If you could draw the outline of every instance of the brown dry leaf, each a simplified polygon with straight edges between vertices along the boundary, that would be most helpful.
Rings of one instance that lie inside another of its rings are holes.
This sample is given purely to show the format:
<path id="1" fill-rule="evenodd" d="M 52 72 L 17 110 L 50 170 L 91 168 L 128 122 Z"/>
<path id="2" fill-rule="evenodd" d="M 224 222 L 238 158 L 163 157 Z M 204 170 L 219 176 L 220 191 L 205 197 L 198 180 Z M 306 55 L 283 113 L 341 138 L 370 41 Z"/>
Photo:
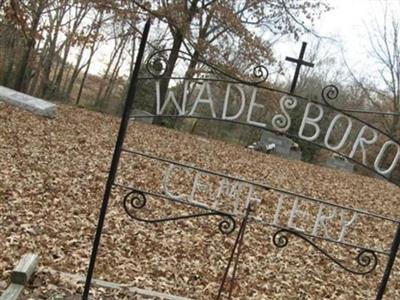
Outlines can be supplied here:
<path id="1" fill-rule="evenodd" d="M 0 235 L 1 239 L 0 282 L 8 282 L 10 272 L 20 257 L 27 252 L 39 253 L 41 267 L 26 291 L 33 299 L 49 299 L 58 295 L 70 299 L 76 299 L 82 291 L 82 283 L 69 283 L 48 270 L 85 274 L 87 267 L 99 210 L 119 123 L 117 118 L 80 109 L 60 105 L 58 116 L 55 120 L 44 119 L 6 105 L 0 111 Z M 123 210 L 122 203 L 123 191 L 115 188 L 110 204 L 95 273 L 96 278 L 142 288 L 199 299 L 214 299 L 235 237 L 221 235 L 218 230 L 219 218 L 189 220 L 155 225 L 139 223 L 130 219 Z M 204 168 L 262 182 L 347 206 L 362 208 L 392 217 L 400 216 L 400 196 L 398 188 L 379 180 L 334 171 L 301 162 L 287 161 L 276 157 L 253 152 L 238 146 L 149 125 L 131 124 L 125 147 L 184 162 Z M 247 228 L 234 299 L 374 299 L 377 286 L 382 274 L 386 258 L 381 256 L 378 268 L 370 276 L 357 276 L 344 272 L 304 242 L 293 238 L 285 249 L 276 249 L 271 242 L 273 229 L 252 224 Z M 160 170 L 155 163 L 132 156 L 124 156 L 118 178 L 151 189 L 159 189 Z M 114 291 L 93 288 L 93 299 L 136 299 L 125 291 Z M 386 299 L 400 299 L 400 268 L 397 262 L 388 289 Z M 163 216 L 169 211 L 175 215 L 189 212 L 185 207 L 160 203 L 153 206 L 153 216 Z M 345 259 L 348 250 L 328 243 L 321 243 L 333 255 Z M 382 229 L 378 227 L 370 230 L 377 242 L 381 242 Z"/>

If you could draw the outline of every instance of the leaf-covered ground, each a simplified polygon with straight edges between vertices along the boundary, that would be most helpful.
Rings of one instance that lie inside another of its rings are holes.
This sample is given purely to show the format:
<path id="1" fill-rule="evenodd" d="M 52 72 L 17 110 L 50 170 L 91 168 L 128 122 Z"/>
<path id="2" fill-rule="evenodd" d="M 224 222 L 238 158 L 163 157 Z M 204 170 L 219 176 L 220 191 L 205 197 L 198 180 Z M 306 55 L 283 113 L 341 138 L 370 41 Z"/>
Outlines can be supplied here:
<path id="1" fill-rule="evenodd" d="M 69 295 L 71 300 L 82 292 L 82 283 L 65 281 L 59 272 L 85 274 L 100 206 L 119 122 L 118 118 L 71 107 L 59 106 L 57 119 L 48 120 L 0 103 L 0 271 L 0 291 L 7 286 L 11 269 L 23 254 L 31 251 L 40 255 L 40 268 L 26 291 L 31 299 L 48 299 L 58 295 Z M 141 223 L 129 219 L 122 206 L 123 191 L 117 188 L 113 192 L 97 262 L 95 278 L 197 299 L 214 299 L 235 235 L 222 235 L 218 230 L 218 218 L 201 219 L 154 225 Z M 347 206 L 361 208 L 396 218 L 400 213 L 400 196 L 397 188 L 380 180 L 338 172 L 300 162 L 289 161 L 244 149 L 243 147 L 144 124 L 132 124 L 129 129 L 125 148 L 135 149 L 204 168 L 254 180 Z M 278 249 L 271 243 L 274 228 L 252 224 L 247 228 L 234 294 L 237 299 L 373 299 L 387 258 L 381 255 L 378 267 L 372 274 L 365 276 L 352 275 L 343 271 L 303 241 L 292 238 L 284 249 Z M 125 183 L 133 182 L 151 188 L 159 188 L 159 165 L 124 155 L 118 179 Z M 400 266 L 397 262 L 388 289 L 386 299 L 400 299 Z M 94 289 L 93 299 L 136 299 L 133 294 Z M 345 259 L 351 251 L 327 242 L 318 242 L 334 256 Z M 185 212 L 183 207 L 165 207 L 160 204 L 153 206 L 155 215 Z M 381 228 L 368 226 L 368 235 L 380 240 L 380 236 L 389 232 Z"/>

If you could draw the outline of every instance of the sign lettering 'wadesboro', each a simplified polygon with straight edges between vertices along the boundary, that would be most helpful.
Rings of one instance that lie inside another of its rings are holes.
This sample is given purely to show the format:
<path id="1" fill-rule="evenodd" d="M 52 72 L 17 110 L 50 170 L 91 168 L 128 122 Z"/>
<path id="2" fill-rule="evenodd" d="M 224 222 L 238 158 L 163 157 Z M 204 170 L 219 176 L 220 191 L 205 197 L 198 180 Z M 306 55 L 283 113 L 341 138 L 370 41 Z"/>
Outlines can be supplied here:
<path id="1" fill-rule="evenodd" d="M 335 151 L 353 160 L 358 163 L 367 167 L 384 176 L 390 175 L 398 165 L 400 158 L 400 146 L 394 141 L 389 139 L 370 126 L 364 124 L 356 130 L 351 118 L 339 112 L 332 118 L 324 136 L 321 136 L 322 132 L 319 122 L 326 116 L 326 109 L 336 111 L 327 106 L 311 102 L 308 102 L 305 107 L 301 124 L 297 132 L 298 137 L 309 142 L 315 142 L 319 139 L 323 138 L 323 146 L 330 150 Z M 163 115 L 167 106 L 171 103 L 175 108 L 180 116 L 193 116 L 199 110 L 200 106 L 207 107 L 211 114 L 212 118 L 232 121 L 244 119 L 248 125 L 264 128 L 268 125 L 261 122 L 254 117 L 256 110 L 260 109 L 264 109 L 264 105 L 257 102 L 257 96 L 258 88 L 253 87 L 249 99 L 246 99 L 245 92 L 240 84 L 227 84 L 223 103 L 223 107 L 221 115 L 217 117 L 215 99 L 213 96 L 210 82 L 204 81 L 201 86 L 192 106 L 188 110 L 189 81 L 185 81 L 183 87 L 183 94 L 182 105 L 179 105 L 177 98 L 172 91 L 168 93 L 162 107 L 160 107 L 160 82 L 156 80 L 156 99 L 157 115 Z M 273 129 L 283 133 L 288 131 L 292 124 L 289 110 L 295 109 L 298 103 L 298 99 L 292 96 L 285 95 L 280 100 L 280 106 L 281 112 L 273 117 L 271 124 Z M 228 110 L 233 92 L 234 88 L 239 95 L 240 104 L 235 114 L 228 115 Z M 367 147 L 377 143 L 381 143 L 380 149 L 373 163 L 367 162 Z M 392 146 L 396 149 L 394 158 L 389 166 L 383 166 L 383 161 Z M 332 135 L 339 124 L 345 127 L 345 130 L 341 133 L 341 137 L 334 143 L 331 142 Z M 351 151 L 345 153 L 345 147 L 349 142 L 350 138 L 355 131 L 356 137 L 352 143 Z M 308 128 L 311 128 L 312 134 L 306 134 Z"/>

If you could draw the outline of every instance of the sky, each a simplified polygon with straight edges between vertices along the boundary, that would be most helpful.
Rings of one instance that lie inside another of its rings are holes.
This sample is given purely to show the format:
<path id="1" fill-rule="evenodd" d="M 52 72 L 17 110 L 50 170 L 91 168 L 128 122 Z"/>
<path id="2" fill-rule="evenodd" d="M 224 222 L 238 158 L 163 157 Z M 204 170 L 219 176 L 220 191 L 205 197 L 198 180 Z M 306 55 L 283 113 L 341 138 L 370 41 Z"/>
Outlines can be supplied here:
<path id="1" fill-rule="evenodd" d="M 323 38 L 321 43 L 323 48 L 321 52 L 327 52 L 328 56 L 335 58 L 339 64 L 338 68 L 343 67 L 344 59 L 352 71 L 361 76 L 368 76 L 367 72 L 379 72 L 379 67 L 374 59 L 371 55 L 369 33 L 373 32 L 374 24 L 381 23 L 383 19 L 384 5 L 385 1 L 377 0 L 328 0 L 328 2 L 334 9 L 322 15 L 321 19 L 316 22 L 314 30 L 317 34 L 330 39 Z M 298 57 L 300 50 L 302 41 L 306 42 L 310 45 L 314 44 L 318 41 L 317 37 L 311 34 L 306 34 L 297 42 L 290 38 L 285 38 L 280 41 L 273 47 L 279 60 L 284 61 L 286 56 Z M 400 14 L 400 0 L 387 0 L 387 4 L 391 12 Z"/>

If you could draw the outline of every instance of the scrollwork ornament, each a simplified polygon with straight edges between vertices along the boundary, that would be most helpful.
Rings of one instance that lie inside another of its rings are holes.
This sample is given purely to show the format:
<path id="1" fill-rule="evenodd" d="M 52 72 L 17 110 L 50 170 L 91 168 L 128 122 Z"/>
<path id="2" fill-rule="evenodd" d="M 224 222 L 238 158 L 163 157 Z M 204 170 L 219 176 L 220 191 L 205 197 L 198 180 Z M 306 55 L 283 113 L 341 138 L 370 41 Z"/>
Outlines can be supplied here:
<path id="1" fill-rule="evenodd" d="M 166 72 L 168 68 L 168 63 L 166 58 L 164 55 L 164 51 L 158 51 L 154 53 L 153 53 L 148 59 L 146 63 L 146 68 L 147 70 L 153 77 L 158 78 L 163 77 Z"/>
<path id="2" fill-rule="evenodd" d="M 232 216 L 225 216 L 223 220 L 219 223 L 219 228 L 220 232 L 227 235 L 231 233 L 235 230 L 236 226 L 236 223 Z"/>
<path id="3" fill-rule="evenodd" d="M 285 247 L 288 243 L 288 236 L 289 234 L 300 238 L 305 241 L 329 259 L 334 263 L 346 271 L 356 275 L 365 275 L 370 273 L 374 271 L 378 263 L 378 258 L 375 252 L 371 250 L 363 249 L 360 251 L 355 259 L 358 266 L 358 268 L 354 269 L 349 267 L 345 265 L 342 261 L 335 258 L 326 251 L 316 244 L 302 233 L 291 230 L 285 229 L 281 229 L 276 232 L 273 236 L 272 240 L 275 246 L 279 248 Z"/>
<path id="4" fill-rule="evenodd" d="M 130 192 L 125 196 L 123 201 L 123 205 L 127 213 L 131 216 L 129 208 L 139 209 L 143 208 L 145 206 L 147 201 L 144 193 L 136 191 L 131 191 L 133 192 Z"/>
<path id="5" fill-rule="evenodd" d="M 376 255 L 373 251 L 367 250 L 363 250 L 361 251 L 360 251 L 356 258 L 357 263 L 362 267 L 370 267 L 371 272 L 376 268 L 378 261 L 378 259 Z"/>
<path id="6" fill-rule="evenodd" d="M 267 68 L 263 65 L 258 65 L 253 68 L 253 77 L 257 80 L 253 83 L 257 84 L 261 83 L 267 80 L 269 75 L 269 72 Z"/>
<path id="7" fill-rule="evenodd" d="M 167 216 L 159 218 L 143 218 L 136 215 L 135 210 L 139 210 L 146 206 L 147 203 L 146 194 L 140 191 L 134 190 L 124 196 L 123 201 L 123 206 L 125 211 L 131 218 L 141 222 L 150 223 L 159 223 L 175 221 L 196 218 L 216 216 L 223 217 L 222 221 L 219 222 L 218 227 L 221 233 L 227 235 L 233 232 L 236 228 L 236 223 L 234 219 L 231 215 L 225 214 L 218 212 L 206 212 L 180 215 L 176 216 Z"/>
<path id="8" fill-rule="evenodd" d="M 331 106 L 330 101 L 336 100 L 339 95 L 339 89 L 334 85 L 329 85 L 325 87 L 324 87 L 322 91 L 322 97 L 323 101 L 328 105 Z"/>
<path id="9" fill-rule="evenodd" d="M 283 132 L 285 132 L 290 128 L 291 124 L 291 120 L 290 116 L 287 112 L 288 109 L 293 109 L 297 106 L 298 102 L 296 98 L 292 96 L 290 96 L 284 95 L 280 100 L 280 106 L 282 113 L 280 114 L 275 115 L 272 119 L 272 124 L 274 128 L 278 131 Z"/>
<path id="10" fill-rule="evenodd" d="M 279 248 L 283 248 L 287 246 L 289 240 L 288 239 L 287 234 L 285 230 L 278 230 L 273 236 L 272 240 L 274 245 Z"/>

